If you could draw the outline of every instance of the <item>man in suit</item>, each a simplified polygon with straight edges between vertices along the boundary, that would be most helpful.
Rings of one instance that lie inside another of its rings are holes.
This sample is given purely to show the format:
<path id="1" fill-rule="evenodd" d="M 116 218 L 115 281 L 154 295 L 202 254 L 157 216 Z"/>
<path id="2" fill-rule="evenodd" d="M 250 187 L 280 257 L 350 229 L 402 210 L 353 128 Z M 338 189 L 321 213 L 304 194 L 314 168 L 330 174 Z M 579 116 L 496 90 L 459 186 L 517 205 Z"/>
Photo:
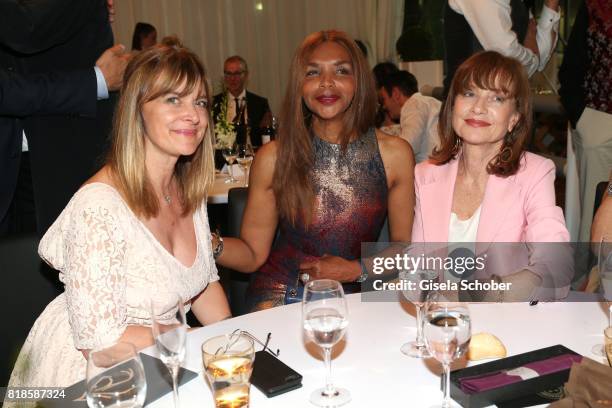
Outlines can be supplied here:
<path id="1" fill-rule="evenodd" d="M 609 77 L 612 66 L 612 9 L 610 1 L 606 7 L 597 1 L 587 0 L 581 2 L 564 55 L 562 64 L 559 70 L 560 100 L 567 114 L 571 127 L 571 142 L 576 154 L 575 158 L 579 187 L 579 207 L 574 210 L 578 212 L 579 228 L 577 242 L 589 242 L 590 239 L 597 183 L 609 179 L 612 168 L 612 82 Z M 566 214 L 572 212 L 566 201 Z"/>
<path id="2" fill-rule="evenodd" d="M 106 0 L 34 0 L 26 2 L 12 0 L 0 2 L 0 15 L 4 18 L 0 27 L 0 68 L 10 71 L 33 74 L 54 71 L 69 71 L 91 69 L 95 64 L 98 56 L 113 45 L 113 36 L 109 21 L 108 5 Z M 114 97 L 96 102 L 95 117 L 88 117 L 71 115 L 35 116 L 27 118 L 22 122 L 27 140 L 30 159 L 38 231 L 42 234 L 56 218 L 82 183 L 93 174 L 100 161 L 111 126 L 111 121 L 114 108 Z"/>
<path id="3" fill-rule="evenodd" d="M 96 68 L 67 72 L 57 72 L 34 74 L 21 74 L 0 68 L 0 175 L 0 222 L 0 236 L 10 232 L 35 231 L 35 221 L 23 212 L 34 211 L 33 206 L 26 200 L 14 197 L 21 195 L 15 190 L 31 195 L 31 185 L 28 154 L 22 154 L 25 143 L 23 134 L 22 119 L 29 116 L 38 115 L 71 114 L 95 117 L 97 99 L 107 99 L 109 90 L 117 90 L 121 84 L 127 60 L 121 56 L 122 46 L 116 46 L 103 53 L 96 63 Z M 24 209 L 25 205 L 33 208 Z"/>
<path id="4" fill-rule="evenodd" d="M 224 79 L 225 91 L 214 96 L 213 103 L 213 116 L 216 120 L 221 111 L 222 104 L 226 102 L 226 120 L 236 122 L 238 119 L 237 115 L 246 103 L 245 119 L 250 131 L 247 137 L 251 138 L 245 142 L 249 142 L 254 146 L 262 146 L 262 129 L 271 125 L 271 120 L 272 116 L 267 99 L 246 90 L 246 86 L 248 79 L 248 67 L 246 61 L 241 57 L 236 55 L 227 58 L 224 64 Z M 240 143 L 245 141 L 236 140 Z"/>

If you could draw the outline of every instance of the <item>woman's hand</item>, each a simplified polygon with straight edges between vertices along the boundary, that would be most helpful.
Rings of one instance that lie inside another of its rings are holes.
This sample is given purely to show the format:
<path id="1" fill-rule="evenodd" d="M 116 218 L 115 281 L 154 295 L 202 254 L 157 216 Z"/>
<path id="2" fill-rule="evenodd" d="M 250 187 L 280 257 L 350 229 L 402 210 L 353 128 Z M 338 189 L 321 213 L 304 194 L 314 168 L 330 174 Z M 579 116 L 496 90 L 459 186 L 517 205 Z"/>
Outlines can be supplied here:
<path id="1" fill-rule="evenodd" d="M 317 258 L 315 257 L 303 262 L 299 265 L 300 271 L 300 275 L 306 273 L 309 275 L 309 280 L 322 279 L 332 279 L 341 282 L 353 282 L 361 276 L 361 268 L 358 260 L 350 261 L 340 257 L 325 254 L 321 257 Z"/>

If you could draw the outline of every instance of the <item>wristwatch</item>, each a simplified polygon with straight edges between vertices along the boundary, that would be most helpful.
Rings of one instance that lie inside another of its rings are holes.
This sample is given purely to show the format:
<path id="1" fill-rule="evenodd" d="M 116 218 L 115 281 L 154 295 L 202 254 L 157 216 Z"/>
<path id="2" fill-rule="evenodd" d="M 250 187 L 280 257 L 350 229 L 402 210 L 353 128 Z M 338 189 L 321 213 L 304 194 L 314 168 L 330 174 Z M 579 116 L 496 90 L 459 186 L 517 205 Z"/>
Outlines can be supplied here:
<path id="1" fill-rule="evenodd" d="M 217 240 L 217 244 L 213 249 L 213 255 L 214 259 L 217 259 L 223 251 L 224 247 L 223 237 L 217 232 L 211 232 L 211 234 L 212 238 Z"/>

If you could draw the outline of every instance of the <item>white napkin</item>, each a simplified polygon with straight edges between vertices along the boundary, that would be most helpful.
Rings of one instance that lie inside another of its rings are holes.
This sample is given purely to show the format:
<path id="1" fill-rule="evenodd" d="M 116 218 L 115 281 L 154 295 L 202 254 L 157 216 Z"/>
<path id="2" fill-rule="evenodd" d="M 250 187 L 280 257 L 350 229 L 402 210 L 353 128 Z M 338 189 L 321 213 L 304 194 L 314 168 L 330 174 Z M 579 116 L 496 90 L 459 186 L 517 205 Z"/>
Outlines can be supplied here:
<path id="1" fill-rule="evenodd" d="M 242 177 L 245 175 L 241 166 L 237 164 L 233 164 L 232 166 L 234 179 L 235 178 Z M 227 164 L 225 164 L 222 169 L 221 173 L 230 175 L 229 174 L 229 168 Z"/>

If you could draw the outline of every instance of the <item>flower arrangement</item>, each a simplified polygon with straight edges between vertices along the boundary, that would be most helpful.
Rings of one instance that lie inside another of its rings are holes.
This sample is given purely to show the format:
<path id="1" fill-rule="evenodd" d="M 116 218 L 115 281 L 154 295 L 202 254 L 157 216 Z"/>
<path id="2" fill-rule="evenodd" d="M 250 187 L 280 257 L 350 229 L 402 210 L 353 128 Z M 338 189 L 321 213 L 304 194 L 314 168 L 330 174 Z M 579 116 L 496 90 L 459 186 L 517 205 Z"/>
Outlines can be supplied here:
<path id="1" fill-rule="evenodd" d="M 232 121 L 228 120 L 227 115 L 227 93 L 225 90 L 222 94 L 222 98 L 219 111 L 215 119 L 214 131 L 216 140 L 215 147 L 217 149 L 222 149 L 231 147 L 235 143 L 236 135 L 235 127 Z"/>

